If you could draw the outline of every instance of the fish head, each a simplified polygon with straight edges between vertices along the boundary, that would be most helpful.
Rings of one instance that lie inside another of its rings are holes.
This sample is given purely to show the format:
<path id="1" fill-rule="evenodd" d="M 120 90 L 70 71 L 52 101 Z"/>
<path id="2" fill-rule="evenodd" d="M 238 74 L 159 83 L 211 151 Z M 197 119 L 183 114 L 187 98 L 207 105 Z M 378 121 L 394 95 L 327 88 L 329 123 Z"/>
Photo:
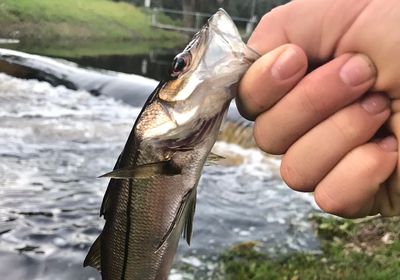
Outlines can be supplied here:
<path id="1" fill-rule="evenodd" d="M 257 53 L 246 46 L 242 40 L 240 34 L 231 18 L 223 9 L 219 9 L 208 21 L 181 53 L 176 56 L 171 64 L 169 80 L 159 92 L 159 98 L 167 102 L 174 103 L 174 111 L 195 111 L 197 107 L 202 114 L 210 115 L 214 115 L 222 110 L 225 105 L 233 98 L 236 92 L 234 88 L 241 77 L 254 60 L 260 56 Z"/>
<path id="2" fill-rule="evenodd" d="M 171 65 L 169 79 L 158 88 L 156 98 L 151 99 L 156 102 L 146 109 L 142 119 L 148 116 L 148 121 L 143 121 L 138 125 L 138 129 L 143 132 L 143 138 L 160 143 L 167 141 L 189 143 L 200 143 L 211 134 L 215 135 L 219 129 L 219 125 L 228 108 L 229 103 L 236 94 L 237 85 L 241 77 L 248 68 L 259 56 L 256 52 L 247 47 L 243 41 L 234 23 L 230 17 L 224 10 L 220 9 L 207 22 L 180 54 L 175 57 Z"/>

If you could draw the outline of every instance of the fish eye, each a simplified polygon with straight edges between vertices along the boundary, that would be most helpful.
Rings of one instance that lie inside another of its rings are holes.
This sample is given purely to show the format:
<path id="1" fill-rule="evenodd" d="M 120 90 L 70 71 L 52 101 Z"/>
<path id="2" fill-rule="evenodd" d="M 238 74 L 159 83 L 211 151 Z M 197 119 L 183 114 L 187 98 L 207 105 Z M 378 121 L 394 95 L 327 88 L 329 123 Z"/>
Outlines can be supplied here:
<path id="1" fill-rule="evenodd" d="M 174 60 L 173 71 L 176 72 L 181 72 L 184 68 L 186 64 L 185 60 L 181 57 L 178 57 L 178 58 Z"/>
<path id="2" fill-rule="evenodd" d="M 190 63 L 190 53 L 186 53 L 184 54 L 180 54 L 175 57 L 172 63 L 170 72 L 170 76 L 173 78 L 175 78 L 179 76 L 179 75 L 187 70 Z"/>

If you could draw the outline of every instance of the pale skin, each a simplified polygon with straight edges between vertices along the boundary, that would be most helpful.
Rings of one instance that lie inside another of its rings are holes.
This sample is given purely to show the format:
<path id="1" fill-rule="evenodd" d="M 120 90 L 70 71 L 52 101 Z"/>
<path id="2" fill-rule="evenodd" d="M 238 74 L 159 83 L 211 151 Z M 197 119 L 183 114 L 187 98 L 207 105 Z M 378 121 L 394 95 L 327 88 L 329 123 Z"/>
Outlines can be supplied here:
<path id="1" fill-rule="evenodd" d="M 400 177 L 398 145 L 400 134 L 400 0 L 296 0 L 277 8 L 264 16 L 249 40 L 248 45 L 263 55 L 249 69 L 240 83 L 237 102 L 242 115 L 254 121 L 254 136 L 257 144 L 263 151 L 274 154 L 283 154 L 281 165 L 281 176 L 288 186 L 299 191 L 314 192 L 315 200 L 322 210 L 340 216 L 352 218 L 378 214 L 385 216 L 400 215 Z"/>

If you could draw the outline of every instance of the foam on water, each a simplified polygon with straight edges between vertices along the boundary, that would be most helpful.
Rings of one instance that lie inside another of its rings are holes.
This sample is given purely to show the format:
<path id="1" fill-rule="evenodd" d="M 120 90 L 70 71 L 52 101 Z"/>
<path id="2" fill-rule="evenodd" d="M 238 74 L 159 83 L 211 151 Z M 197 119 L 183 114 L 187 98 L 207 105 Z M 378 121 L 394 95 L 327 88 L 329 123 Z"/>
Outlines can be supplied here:
<path id="1" fill-rule="evenodd" d="M 95 97 L 83 91 L 74 91 L 61 87 L 54 87 L 44 82 L 21 80 L 0 73 L 0 249 L 0 259 L 14 263 L 12 272 L 6 265 L 0 265 L 0 273 L 9 279 L 99 279 L 99 274 L 95 270 L 80 267 L 88 249 L 102 228 L 104 221 L 97 216 L 107 183 L 107 179 L 96 179 L 98 175 L 111 170 L 126 140 L 134 121 L 140 110 L 106 97 Z M 189 265 L 206 278 L 210 275 L 217 256 L 222 250 L 239 242 L 258 241 L 262 250 L 269 252 L 280 252 L 317 249 L 318 245 L 307 219 L 309 213 L 317 210 L 309 195 L 296 193 L 290 190 L 283 184 L 278 175 L 279 160 L 266 157 L 257 150 L 244 149 L 236 145 L 219 142 L 215 147 L 215 152 L 228 157 L 234 155 L 242 159 L 240 165 L 207 166 L 200 182 L 192 245 L 189 249 L 185 242 L 180 243 L 176 267 L 170 279 L 191 279 L 194 275 L 179 271 L 180 264 Z"/>

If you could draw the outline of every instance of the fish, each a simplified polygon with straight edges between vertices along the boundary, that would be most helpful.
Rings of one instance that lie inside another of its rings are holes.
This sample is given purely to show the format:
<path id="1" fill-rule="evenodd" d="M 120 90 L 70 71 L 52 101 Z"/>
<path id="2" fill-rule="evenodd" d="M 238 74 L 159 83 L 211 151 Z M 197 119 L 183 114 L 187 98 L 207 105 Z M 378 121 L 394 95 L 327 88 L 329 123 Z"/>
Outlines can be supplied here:
<path id="1" fill-rule="evenodd" d="M 89 250 L 84 262 L 84 266 L 91 266 L 101 271 L 102 279 L 109 280 L 167 280 L 179 241 L 182 234 L 190 246 L 191 242 L 196 201 L 197 186 L 207 158 L 218 159 L 211 151 L 231 101 L 236 95 L 238 82 L 248 68 L 260 55 L 245 45 L 231 17 L 223 9 L 219 9 L 194 36 L 185 49 L 173 59 L 168 78 L 160 83 L 149 97 L 137 118 L 125 145 L 112 171 L 102 176 L 110 179 L 100 210 L 100 216 L 104 216 L 105 220 L 104 228 Z"/>

